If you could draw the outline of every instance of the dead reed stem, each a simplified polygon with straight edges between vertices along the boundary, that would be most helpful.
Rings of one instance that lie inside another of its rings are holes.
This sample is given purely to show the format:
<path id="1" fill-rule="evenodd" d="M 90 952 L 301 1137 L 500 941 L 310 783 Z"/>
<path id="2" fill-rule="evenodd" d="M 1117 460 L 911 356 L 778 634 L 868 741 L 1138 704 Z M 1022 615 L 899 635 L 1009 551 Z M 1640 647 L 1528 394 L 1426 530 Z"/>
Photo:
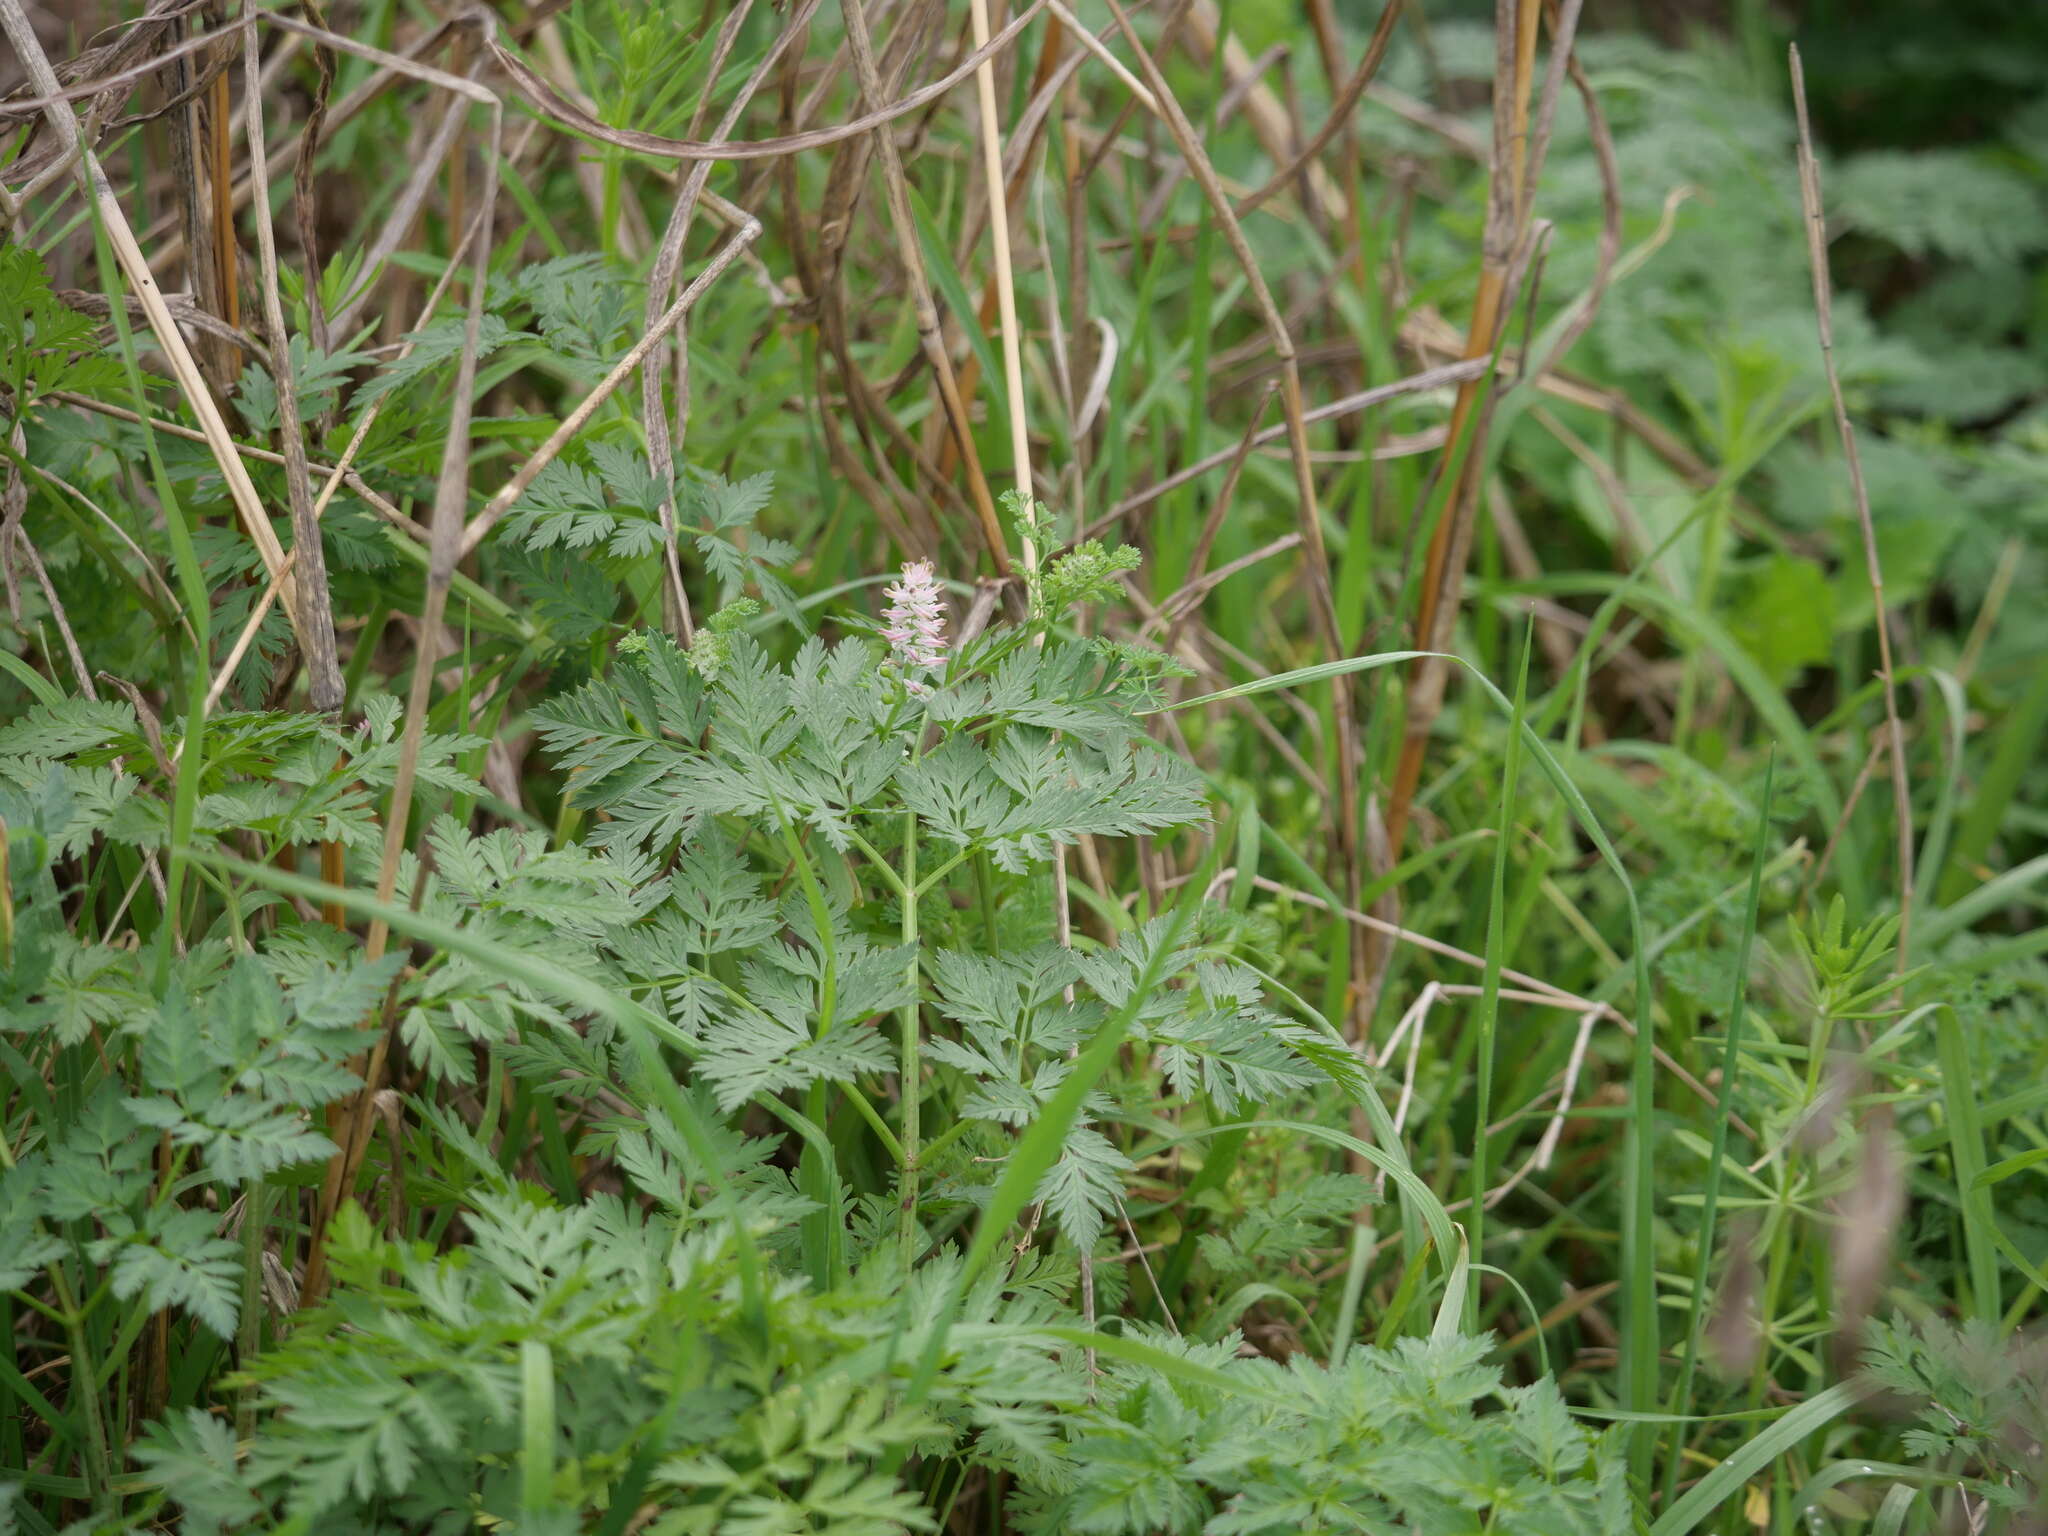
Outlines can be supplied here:
<path id="1" fill-rule="evenodd" d="M 1543 0 L 1497 0 L 1492 164 L 1480 279 L 1462 353 L 1469 362 L 1493 357 L 1502 342 L 1516 272 L 1528 259 L 1534 184 L 1544 156 L 1558 92 L 1579 14 L 1578 0 L 1568 0 L 1559 22 L 1539 123 L 1532 137 L 1530 125 L 1536 39 Z M 1412 642 L 1419 651 L 1447 651 L 1456 616 L 1486 457 L 1486 431 L 1493 390 L 1482 374 L 1461 384 L 1448 428 L 1442 507 L 1426 547 Z M 1402 739 L 1389 794 L 1387 828 L 1392 855 L 1399 857 L 1428 746 L 1448 678 L 1447 662 L 1432 658 L 1416 664 L 1405 701 Z"/>
<path id="2" fill-rule="evenodd" d="M 968 486 L 982 539 L 999 577 L 1011 574 L 1008 550 L 973 434 L 964 397 L 975 387 L 971 365 L 957 377 L 945 341 L 910 206 L 907 179 L 892 127 L 877 130 L 875 142 L 882 165 L 886 199 L 899 259 L 909 285 L 920 348 L 933 375 L 951 445 L 966 467 Z M 884 95 L 861 0 L 845 0 L 844 11 L 849 47 L 854 60 L 864 105 L 880 105 Z"/>
<path id="3" fill-rule="evenodd" d="M 324 552 L 312 494 L 294 370 L 290 363 L 273 221 L 267 194 L 254 200 L 261 295 L 273 358 L 279 432 L 293 533 L 298 615 L 297 635 L 307 671 L 312 709 L 325 714 L 340 709 L 343 693 Z M 245 75 L 246 136 L 254 164 L 266 164 L 262 90 L 258 79 L 260 56 L 253 9 L 246 14 L 242 29 Z"/>
<path id="4" fill-rule="evenodd" d="M 274 579 L 281 571 L 285 556 L 220 411 L 135 238 L 134 232 L 96 154 L 83 141 L 78 120 L 22 7 L 21 0 L 0 0 L 0 23 L 43 100 L 43 115 L 66 152 L 76 152 L 76 169 L 88 197 L 93 201 L 121 270 L 140 301 L 151 328 L 205 436 L 250 539 Z M 301 619 L 296 594 L 287 590 L 282 599 L 296 635 Z"/>
<path id="5" fill-rule="evenodd" d="M 1914 879 L 1912 807 L 1903 729 L 1898 711 L 1896 681 L 1880 557 L 1857 440 L 1841 388 L 1834 348 L 1831 316 L 1832 292 L 1820 171 L 1814 152 L 1799 50 L 1794 44 L 1788 54 L 1798 133 L 1798 165 L 1820 350 L 1839 437 L 1841 441 L 1873 599 L 1882 689 L 1889 742 L 1889 764 L 1895 816 L 1900 916 L 1894 964 L 1896 974 L 1903 974 L 1909 960 Z"/>
<path id="6" fill-rule="evenodd" d="M 437 482 L 429 539 L 429 564 L 418 629 L 418 641 L 387 816 L 376 891 L 378 902 L 388 905 L 395 895 L 399 865 L 410 834 L 410 806 L 431 695 L 447 595 L 461 556 L 463 514 L 469 498 L 470 434 L 480 336 L 492 244 L 487 223 L 496 204 L 504 111 L 495 96 L 465 80 L 450 76 L 455 88 L 468 97 L 483 93 L 489 106 L 489 133 L 484 149 L 478 204 L 487 225 L 475 239 L 463 345 L 458 361 L 446 441 Z M 309 1236 L 308 1261 L 301 1292 L 303 1306 L 318 1303 L 326 1284 L 325 1233 L 366 1152 L 376 1096 L 381 1087 L 392 1031 L 387 1027 L 378 1033 L 359 1089 L 351 1101 L 340 1149 L 329 1161 Z M 390 933 L 381 917 L 370 922 L 364 949 L 370 961 L 382 958 Z"/>
<path id="7" fill-rule="evenodd" d="M 1118 0 L 1106 2 L 1138 60 L 1140 72 L 1158 100 L 1176 146 L 1210 206 L 1218 227 L 1244 277 L 1279 367 L 1281 405 L 1294 475 L 1295 513 L 1307 553 L 1305 563 L 1311 610 L 1318 640 L 1330 660 L 1341 658 L 1346 650 L 1337 612 L 1307 433 L 1306 413 L 1297 355 L 1290 331 L 1244 234 L 1231 201 L 1157 60 L 1143 44 Z M 1360 843 L 1363 764 L 1350 677 L 1331 678 L 1336 764 L 1333 850 L 1347 896 L 1355 901 L 1362 889 L 1365 875 Z M 1370 960 L 1363 934 L 1353 931 L 1351 937 L 1352 993 L 1350 1035 L 1362 1041 L 1371 1026 L 1362 1006 L 1367 990 Z"/>

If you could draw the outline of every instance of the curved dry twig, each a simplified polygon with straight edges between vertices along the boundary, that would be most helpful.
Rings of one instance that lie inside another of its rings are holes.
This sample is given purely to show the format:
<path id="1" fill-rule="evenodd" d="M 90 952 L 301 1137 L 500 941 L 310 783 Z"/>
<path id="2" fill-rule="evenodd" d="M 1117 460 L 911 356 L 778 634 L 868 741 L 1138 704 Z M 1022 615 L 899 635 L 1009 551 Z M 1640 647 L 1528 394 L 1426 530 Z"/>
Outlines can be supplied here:
<path id="1" fill-rule="evenodd" d="M 1350 123 L 1357 106 L 1377 72 L 1392 41 L 1395 25 L 1402 11 L 1402 0 L 1386 0 L 1380 19 L 1359 64 L 1330 109 L 1323 124 L 1290 161 L 1236 206 L 1240 218 L 1255 210 L 1301 177 L 1302 173 Z"/>
<path id="2" fill-rule="evenodd" d="M 120 201 L 90 147 L 79 152 L 77 166 L 84 189 L 99 209 L 116 261 L 141 301 L 180 387 L 199 418 L 238 515 L 273 579 L 283 567 L 284 554 L 232 437 L 141 250 Z M 0 24 L 45 99 L 44 117 L 67 151 L 83 145 L 77 114 L 61 95 L 54 71 L 18 0 L 0 0 Z M 288 591 L 283 599 L 296 631 L 300 617 L 296 595 Z"/>
<path id="3" fill-rule="evenodd" d="M 1005 49 L 1039 15 L 1047 0 L 1030 0 L 1010 22 L 943 76 L 891 103 L 833 126 L 762 140 L 687 140 L 610 127 L 567 99 L 487 30 L 486 45 L 520 96 L 534 108 L 571 131 L 620 148 L 669 160 L 747 161 L 777 158 L 831 146 L 870 132 L 911 113 L 949 92 Z"/>

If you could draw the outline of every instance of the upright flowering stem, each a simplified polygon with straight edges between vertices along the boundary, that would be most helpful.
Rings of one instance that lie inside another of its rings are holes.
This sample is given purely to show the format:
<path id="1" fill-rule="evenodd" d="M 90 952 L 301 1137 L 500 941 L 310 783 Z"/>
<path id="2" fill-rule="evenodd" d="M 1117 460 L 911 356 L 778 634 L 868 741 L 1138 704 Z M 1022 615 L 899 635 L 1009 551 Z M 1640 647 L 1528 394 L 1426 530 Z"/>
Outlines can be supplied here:
<path id="1" fill-rule="evenodd" d="M 901 670 L 911 693 L 923 694 L 930 690 L 920 675 L 943 667 L 946 643 L 944 602 L 930 562 L 917 561 L 902 566 L 902 579 L 886 588 L 883 635 L 889 646 L 890 663 Z"/>
<path id="2" fill-rule="evenodd" d="M 919 966 L 917 823 L 915 812 L 905 811 L 901 906 L 901 939 L 908 952 L 907 966 L 910 995 L 900 1012 L 900 1074 L 902 1102 L 901 1133 L 902 1152 L 899 1215 L 899 1238 L 907 1271 L 916 1260 L 917 1202 L 920 1183 L 921 1131 L 921 1063 L 918 996 Z"/>
<path id="3" fill-rule="evenodd" d="M 915 1261 L 921 1146 L 921 1061 L 917 989 L 919 976 L 918 937 L 918 824 L 914 812 L 905 811 L 903 856 L 901 938 L 908 952 L 908 978 L 911 994 L 900 1013 L 900 1049 L 902 1174 L 899 1197 L 899 1234 L 906 1266 Z M 924 695 L 931 690 L 920 674 L 935 671 L 945 665 L 945 605 L 930 561 L 918 561 L 902 566 L 902 579 L 886 588 L 883 635 L 889 646 L 890 664 L 901 672 L 911 694 Z"/>

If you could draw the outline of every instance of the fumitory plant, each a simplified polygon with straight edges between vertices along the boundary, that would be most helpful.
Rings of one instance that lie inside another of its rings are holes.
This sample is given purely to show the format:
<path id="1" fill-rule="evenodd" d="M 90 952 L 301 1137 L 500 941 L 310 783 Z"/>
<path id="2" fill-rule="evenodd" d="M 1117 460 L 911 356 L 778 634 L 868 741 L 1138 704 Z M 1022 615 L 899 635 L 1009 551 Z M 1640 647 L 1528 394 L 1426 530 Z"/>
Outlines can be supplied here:
<path id="1" fill-rule="evenodd" d="M 827 1168 L 828 1124 L 842 1106 L 873 1138 L 850 1154 L 881 1158 L 906 1254 L 968 1212 L 1015 1129 L 1030 1122 L 1109 1011 L 1128 1007 L 1131 1044 L 1156 1062 L 1170 1097 L 1204 1101 L 1220 1115 L 1357 1069 L 1329 1037 L 1268 1011 L 1255 978 L 1200 932 L 1179 932 L 1161 915 L 1126 924 L 1115 945 L 1057 943 L 1050 868 L 1058 850 L 1086 839 L 1161 834 L 1207 816 L 1203 781 L 1144 734 L 1140 712 L 1158 697 L 1163 657 L 1064 633 L 1066 611 L 1102 594 L 1130 559 L 1085 545 L 1052 562 L 1028 590 L 1029 621 L 950 637 L 941 590 L 929 565 L 911 564 L 889 588 L 878 632 L 809 639 L 778 663 L 750 630 L 751 604 L 721 610 L 684 650 L 656 633 L 631 636 L 613 673 L 536 712 L 540 734 L 572 783 L 572 807 L 595 818 L 588 844 L 660 874 L 640 887 L 634 919 L 605 929 L 597 946 L 622 985 L 652 1008 L 722 1111 L 787 1094 L 781 1117 L 804 1135 L 806 1195 L 827 1204 L 846 1197 Z M 1105 1089 L 1074 1124 L 1037 1194 L 1062 1231 L 1086 1251 L 1114 1218 L 1129 1155 L 1103 1127 L 1122 1112 Z M 1136 1103 L 1156 1098 L 1150 1082 L 1133 1081 Z"/>

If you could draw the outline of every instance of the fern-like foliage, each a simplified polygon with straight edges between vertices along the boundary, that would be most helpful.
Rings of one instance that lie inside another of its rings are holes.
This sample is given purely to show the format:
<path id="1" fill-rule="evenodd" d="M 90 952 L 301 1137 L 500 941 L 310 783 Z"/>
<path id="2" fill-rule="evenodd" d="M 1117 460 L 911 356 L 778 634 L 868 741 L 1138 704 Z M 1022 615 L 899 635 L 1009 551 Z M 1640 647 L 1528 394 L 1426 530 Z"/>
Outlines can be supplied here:
<path id="1" fill-rule="evenodd" d="M 119 360 L 102 352 L 95 340 L 95 322 L 62 302 L 52 289 L 39 254 L 26 244 L 10 241 L 0 248 L 0 407 L 9 423 L 25 420 L 37 398 L 58 390 L 89 392 L 116 388 L 122 375 Z"/>
<path id="2" fill-rule="evenodd" d="M 2035 181 L 2011 168 L 1963 151 L 1923 151 L 1915 153 L 1875 152 L 1849 158 L 1830 181 L 1837 214 L 1852 227 L 1887 241 L 1911 257 L 1941 256 L 1985 268 L 2006 267 L 2048 247 L 2048 201 Z"/>
<path id="3" fill-rule="evenodd" d="M 1902 1320 L 1870 1322 L 1863 1364 L 1872 1382 L 1900 1396 L 1912 1410 L 1914 1425 L 1901 1437 L 1909 1453 L 1936 1466 L 2006 1518 L 2037 1511 L 2048 1487 L 2048 1397 L 2039 1368 L 2040 1345 L 2016 1347 L 1987 1324 L 1972 1324 L 1959 1328 L 1934 1317 L 1915 1325 Z"/>
<path id="4" fill-rule="evenodd" d="M 1062 1483 L 1034 1488 L 1024 1499 L 1022 1530 L 1122 1536 L 1169 1532 L 1190 1536 L 1265 1536 L 1335 1530 L 1448 1533 L 1492 1529 L 1590 1536 L 1618 1536 L 1634 1527 L 1617 1445 L 1596 1441 L 1572 1421 L 1553 1383 L 1510 1389 L 1484 1360 L 1491 1340 L 1453 1336 L 1399 1340 L 1392 1350 L 1357 1349 L 1334 1369 L 1297 1357 L 1286 1365 L 1238 1356 L 1236 1335 L 1206 1346 L 1167 1335 L 1147 1338 L 1152 1347 L 1205 1371 L 1194 1383 L 1161 1367 L 1111 1365 L 1101 1402 L 1074 1418 Z M 1488 1400 L 1498 1411 L 1476 1412 Z"/>
<path id="5" fill-rule="evenodd" d="M 165 1198 L 181 1179 L 238 1190 L 270 1176 L 324 1161 L 336 1150 L 308 1113 L 353 1091 L 359 1080 L 347 1064 L 366 1044 L 361 1022 L 397 972 L 397 959 L 321 961 L 302 953 L 276 965 L 211 942 L 192 948 L 155 981 L 128 951 L 84 944 L 67 933 L 47 866 L 34 876 L 12 928 L 12 964 L 0 978 L 0 1024 L 11 1074 L 95 1038 L 100 1054 L 126 1066 L 73 1104 L 30 1095 L 27 1124 L 7 1127 L 22 1149 L 0 1183 L 0 1288 L 21 1289 L 45 1267 L 73 1254 L 102 1273 L 114 1297 L 185 1312 L 216 1335 L 233 1337 L 242 1300 L 243 1258 L 217 1213 Z"/>
<path id="6" fill-rule="evenodd" d="M 934 1432 L 934 1420 L 892 1402 L 884 1360 L 863 1347 L 894 1298 L 869 1289 L 826 1298 L 780 1288 L 765 1319 L 741 1310 L 730 1250 L 704 1232 L 683 1234 L 612 1197 L 564 1209 L 524 1187 L 478 1197 L 468 1212 L 470 1243 L 460 1257 L 380 1239 L 355 1207 L 344 1211 L 333 1240 L 340 1295 L 254 1366 L 264 1430 L 245 1462 L 223 1451 L 218 1423 L 196 1408 L 156 1428 L 136 1457 L 193 1529 L 251 1530 L 277 1518 L 382 1530 L 433 1526 L 457 1510 L 487 1521 L 574 1529 L 571 1511 L 614 1496 L 649 1502 L 658 1519 L 642 1528 L 678 1534 L 772 1529 L 869 1536 L 934 1528 L 916 1493 L 879 1467 Z M 552 1472 L 545 1505 L 537 1509 L 521 1472 L 538 1415 Z M 534 1360 L 546 1362 L 547 1403 L 532 1401 Z"/>

